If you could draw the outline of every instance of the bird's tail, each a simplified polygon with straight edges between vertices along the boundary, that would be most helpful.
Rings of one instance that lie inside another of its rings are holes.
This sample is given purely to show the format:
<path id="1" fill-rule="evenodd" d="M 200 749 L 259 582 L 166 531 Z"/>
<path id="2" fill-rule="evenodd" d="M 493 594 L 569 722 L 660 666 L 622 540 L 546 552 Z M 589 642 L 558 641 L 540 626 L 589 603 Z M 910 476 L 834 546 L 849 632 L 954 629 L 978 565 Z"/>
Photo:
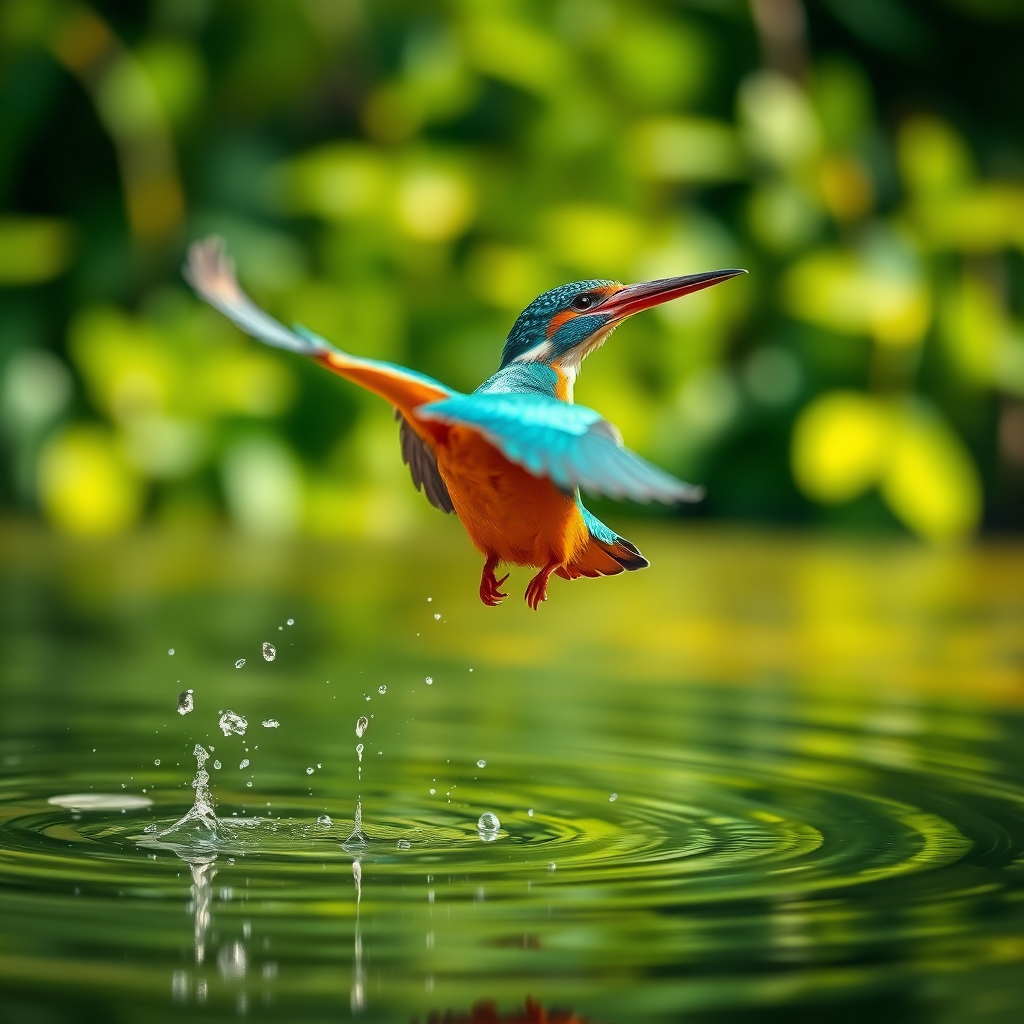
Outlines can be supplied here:
<path id="1" fill-rule="evenodd" d="M 268 345 L 310 357 L 335 373 L 379 395 L 406 415 L 422 404 L 452 396 L 452 390 L 429 377 L 393 364 L 349 355 L 314 333 L 298 325 L 292 331 L 255 305 L 240 287 L 235 273 L 234 262 L 227 253 L 222 239 L 213 237 L 192 243 L 182 272 L 185 279 L 199 296 L 247 333 Z"/>
<path id="2" fill-rule="evenodd" d="M 566 579 L 575 579 L 581 576 L 593 577 L 615 575 L 627 571 L 634 571 L 647 567 L 649 562 L 630 541 L 620 537 L 613 543 L 607 543 L 592 537 L 587 546 L 572 562 L 555 570 L 556 574 Z"/>
<path id="3" fill-rule="evenodd" d="M 589 541 L 580 553 L 569 563 L 555 570 L 557 575 L 570 580 L 583 576 L 594 577 L 606 575 L 616 575 L 624 571 L 635 571 L 646 567 L 650 564 L 633 543 L 615 533 L 579 503 L 579 507 L 589 534 Z"/>

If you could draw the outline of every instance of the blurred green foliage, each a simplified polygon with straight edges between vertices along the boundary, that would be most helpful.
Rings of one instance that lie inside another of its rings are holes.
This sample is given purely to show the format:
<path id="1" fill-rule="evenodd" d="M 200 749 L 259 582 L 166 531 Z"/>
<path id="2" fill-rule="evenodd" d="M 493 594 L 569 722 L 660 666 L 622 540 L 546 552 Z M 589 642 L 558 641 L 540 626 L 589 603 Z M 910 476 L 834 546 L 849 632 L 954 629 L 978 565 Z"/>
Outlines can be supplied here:
<path id="1" fill-rule="evenodd" d="M 433 0 L 150 0 L 131 5 L 5 0 L 0 12 L 0 419 L 4 443 L 3 502 L 75 533 L 127 530 L 144 518 L 188 525 L 227 515 L 253 533 L 395 534 L 432 513 L 407 484 L 389 411 L 354 388 L 292 358 L 257 347 L 189 295 L 177 272 L 187 242 L 213 231 L 226 237 L 247 289 L 282 320 L 298 320 L 354 352 L 406 362 L 468 391 L 493 370 L 511 320 L 539 291 L 570 279 L 597 276 L 630 281 L 739 264 L 752 276 L 637 317 L 589 365 L 576 395 L 621 426 L 630 444 L 684 477 L 709 486 L 698 515 L 885 527 L 897 523 L 933 541 L 959 540 L 982 527 L 1019 530 L 1024 514 L 1024 138 L 1019 134 L 1024 8 L 1011 0 L 898 0 L 860 5 L 837 0 Z"/>

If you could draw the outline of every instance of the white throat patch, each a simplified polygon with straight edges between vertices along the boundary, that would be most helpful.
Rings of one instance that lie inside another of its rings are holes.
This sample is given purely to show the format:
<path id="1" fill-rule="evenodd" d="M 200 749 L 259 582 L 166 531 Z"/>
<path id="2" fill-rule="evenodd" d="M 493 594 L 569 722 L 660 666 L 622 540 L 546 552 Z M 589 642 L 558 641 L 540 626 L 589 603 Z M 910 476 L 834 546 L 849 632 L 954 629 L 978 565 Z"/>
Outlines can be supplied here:
<path id="1" fill-rule="evenodd" d="M 598 331 L 583 343 L 574 347 L 564 355 L 555 360 L 551 359 L 554 347 L 548 338 L 515 358 L 514 362 L 526 363 L 549 362 L 562 374 L 566 382 L 566 401 L 570 403 L 574 401 L 574 384 L 580 372 L 583 360 L 603 345 L 619 325 L 619 321 L 615 321 Z"/>
<path id="2" fill-rule="evenodd" d="M 604 344 L 619 325 L 619 321 L 614 321 L 590 337 L 587 341 L 575 347 L 553 363 L 563 374 L 567 381 L 567 401 L 572 402 L 574 384 L 581 370 L 582 363 L 585 358 L 600 348 Z"/>

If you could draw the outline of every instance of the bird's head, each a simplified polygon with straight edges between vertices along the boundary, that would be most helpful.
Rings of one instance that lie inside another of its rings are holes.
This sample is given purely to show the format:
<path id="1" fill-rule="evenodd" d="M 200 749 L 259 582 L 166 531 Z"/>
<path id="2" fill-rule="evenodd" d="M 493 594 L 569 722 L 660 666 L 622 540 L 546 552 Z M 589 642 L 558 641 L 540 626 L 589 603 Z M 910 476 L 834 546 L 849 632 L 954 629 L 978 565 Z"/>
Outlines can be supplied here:
<path id="1" fill-rule="evenodd" d="M 555 366 L 574 376 L 584 358 L 599 347 L 622 321 L 637 312 L 710 286 L 746 272 L 738 269 L 728 269 L 628 285 L 606 280 L 588 280 L 563 285 L 540 295 L 520 314 L 507 338 L 502 355 L 502 367 L 514 362 L 536 362 Z"/>

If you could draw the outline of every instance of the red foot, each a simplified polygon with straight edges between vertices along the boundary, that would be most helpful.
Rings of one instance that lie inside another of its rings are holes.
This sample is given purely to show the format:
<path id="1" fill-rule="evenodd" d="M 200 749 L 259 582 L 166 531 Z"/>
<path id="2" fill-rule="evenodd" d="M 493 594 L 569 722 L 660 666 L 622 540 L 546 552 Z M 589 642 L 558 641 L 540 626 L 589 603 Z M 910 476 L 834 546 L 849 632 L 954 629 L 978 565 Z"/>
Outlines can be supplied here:
<path id="1" fill-rule="evenodd" d="M 493 607 L 498 605 L 508 595 L 498 589 L 508 578 L 508 573 L 500 579 L 495 579 L 494 570 L 499 562 L 496 556 L 492 556 L 487 559 L 482 572 L 479 594 L 482 601 L 485 605 Z"/>
<path id="2" fill-rule="evenodd" d="M 537 610 L 541 602 L 547 600 L 547 586 L 550 575 L 557 567 L 559 563 L 555 562 L 550 562 L 530 581 L 525 594 L 526 601 L 533 610 Z"/>

